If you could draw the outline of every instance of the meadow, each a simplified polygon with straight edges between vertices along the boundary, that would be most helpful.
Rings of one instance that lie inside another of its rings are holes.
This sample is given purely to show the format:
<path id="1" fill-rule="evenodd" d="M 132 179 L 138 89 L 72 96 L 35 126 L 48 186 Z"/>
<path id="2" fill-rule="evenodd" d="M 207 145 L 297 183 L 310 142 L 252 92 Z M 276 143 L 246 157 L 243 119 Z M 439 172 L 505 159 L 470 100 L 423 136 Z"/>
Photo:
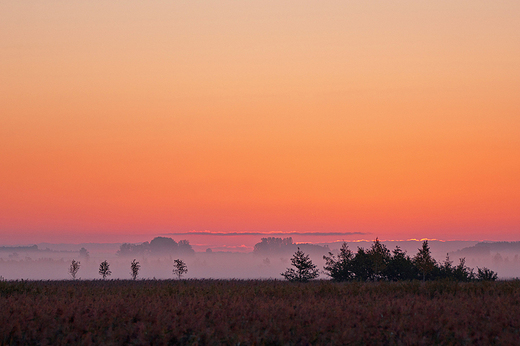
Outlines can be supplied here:
<path id="1" fill-rule="evenodd" d="M 0 281 L 0 342 L 4 345 L 31 344 L 74 345 L 108 344 L 161 345 L 266 345 L 355 344 L 390 345 L 471 344 L 481 345 L 517 343 L 520 338 L 520 281 L 474 282 L 466 283 L 442 281 L 428 282 L 357 282 L 339 283 L 318 280 L 303 284 L 274 280 L 115 280 L 71 281 Z"/>

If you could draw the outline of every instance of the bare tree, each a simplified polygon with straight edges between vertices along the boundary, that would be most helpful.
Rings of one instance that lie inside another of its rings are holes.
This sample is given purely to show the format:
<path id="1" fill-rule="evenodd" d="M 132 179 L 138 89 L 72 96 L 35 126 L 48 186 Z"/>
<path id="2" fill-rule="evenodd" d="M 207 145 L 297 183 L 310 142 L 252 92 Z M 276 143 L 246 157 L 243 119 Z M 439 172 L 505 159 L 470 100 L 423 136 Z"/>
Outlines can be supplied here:
<path id="1" fill-rule="evenodd" d="M 109 269 L 109 264 L 105 259 L 100 265 L 99 269 L 99 273 L 103 278 L 104 279 L 108 276 L 110 276 L 112 272 Z"/>
<path id="2" fill-rule="evenodd" d="M 79 270 L 80 266 L 80 262 L 73 259 L 69 268 L 69 273 L 75 281 L 77 273 Z"/>
<path id="3" fill-rule="evenodd" d="M 180 260 L 181 259 L 178 259 L 174 260 L 174 265 L 173 274 L 177 276 L 179 280 L 181 279 L 182 275 L 183 275 L 188 272 L 187 266 L 184 261 Z"/>
<path id="4" fill-rule="evenodd" d="M 139 261 L 138 263 L 135 258 L 131 263 L 131 275 L 133 280 L 136 280 L 140 267 Z"/>

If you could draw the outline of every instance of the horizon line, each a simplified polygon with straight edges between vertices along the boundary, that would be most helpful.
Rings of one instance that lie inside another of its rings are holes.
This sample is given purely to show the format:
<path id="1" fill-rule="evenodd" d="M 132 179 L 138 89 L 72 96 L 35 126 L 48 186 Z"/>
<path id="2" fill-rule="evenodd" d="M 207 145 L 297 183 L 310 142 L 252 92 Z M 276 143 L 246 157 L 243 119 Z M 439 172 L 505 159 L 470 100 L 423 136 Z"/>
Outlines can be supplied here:
<path id="1" fill-rule="evenodd" d="M 201 231 L 191 231 L 187 232 L 180 232 L 164 233 L 159 235 L 196 235 L 219 236 L 256 236 L 263 235 L 267 236 L 272 235 L 300 235 L 323 236 L 330 236 L 353 235 L 367 235 L 373 233 L 363 232 L 280 232 L 223 232 Z"/>

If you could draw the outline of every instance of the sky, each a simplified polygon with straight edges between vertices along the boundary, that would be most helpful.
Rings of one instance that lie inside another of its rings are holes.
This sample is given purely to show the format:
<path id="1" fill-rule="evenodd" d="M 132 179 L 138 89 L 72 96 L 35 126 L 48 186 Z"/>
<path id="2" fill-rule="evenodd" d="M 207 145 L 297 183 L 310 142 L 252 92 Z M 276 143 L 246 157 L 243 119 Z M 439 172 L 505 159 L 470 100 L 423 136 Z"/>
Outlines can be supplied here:
<path id="1" fill-rule="evenodd" d="M 40 242 L 142 242 L 159 235 L 191 232 L 337 232 L 322 239 L 365 239 L 520 240 L 520 44 L 520 2 L 514 1 L 257 1 L 66 2 L 51 0 L 40 2 L 0 1 L 0 244 L 30 244 Z M 215 235 L 197 241 L 212 243 Z"/>

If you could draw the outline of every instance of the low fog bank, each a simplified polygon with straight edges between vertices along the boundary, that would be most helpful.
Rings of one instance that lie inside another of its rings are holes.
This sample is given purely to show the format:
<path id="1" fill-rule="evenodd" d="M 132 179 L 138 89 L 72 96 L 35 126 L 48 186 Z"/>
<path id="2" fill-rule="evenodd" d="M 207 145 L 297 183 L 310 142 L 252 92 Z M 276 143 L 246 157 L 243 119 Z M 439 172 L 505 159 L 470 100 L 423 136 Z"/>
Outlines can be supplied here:
<path id="1" fill-rule="evenodd" d="M 184 250 L 180 250 L 183 241 L 173 242 L 177 250 L 168 253 L 166 238 L 158 237 L 150 242 L 135 244 L 123 244 L 119 243 L 101 244 L 90 243 L 80 244 L 42 244 L 20 247 L 0 247 L 0 276 L 7 280 L 27 279 L 32 280 L 58 280 L 71 279 L 69 267 L 73 259 L 80 262 L 80 268 L 76 276 L 81 279 L 100 279 L 99 266 L 102 261 L 108 261 L 112 274 L 108 279 L 131 279 L 130 264 L 134 258 L 141 264 L 138 279 L 170 279 L 175 277 L 172 272 L 175 259 L 181 259 L 187 264 L 188 272 L 183 278 L 248 279 L 282 279 L 281 273 L 291 266 L 291 258 L 295 250 L 300 247 L 320 269 L 320 278 L 327 279 L 326 275 L 321 272 L 324 264 L 323 255 L 330 251 L 337 252 L 343 242 L 312 244 L 298 244 L 290 238 L 264 238 L 254 246 L 254 252 L 220 252 L 216 251 L 196 252 L 189 247 L 189 242 L 185 241 Z M 476 271 L 478 267 L 487 267 L 498 273 L 500 279 L 520 277 L 520 242 L 508 243 L 482 243 L 462 241 L 434 241 L 429 241 L 432 256 L 439 262 L 443 262 L 448 254 L 455 265 L 463 256 L 468 266 Z M 397 246 L 413 257 L 422 243 L 421 241 L 383 241 L 391 252 Z M 346 243 L 353 252 L 359 247 L 368 249 L 373 243 L 370 241 Z M 153 242 L 159 238 L 164 242 Z"/>
<path id="2" fill-rule="evenodd" d="M 520 277 L 520 242 L 480 242 L 472 246 L 466 247 L 449 253 L 450 258 L 465 258 L 468 266 L 473 268 L 480 267 L 486 267 L 498 273 L 499 277 L 504 279 L 511 278 L 516 278 Z"/>
<path id="3" fill-rule="evenodd" d="M 130 279 L 130 264 L 134 258 L 115 256 L 98 256 L 92 255 L 88 258 L 81 258 L 71 253 L 66 255 L 62 254 L 54 257 L 32 258 L 28 256 L 16 259 L 0 259 L 0 275 L 7 280 L 25 279 L 36 280 L 62 280 L 71 278 L 68 272 L 72 259 L 79 260 L 80 266 L 77 277 L 83 279 L 100 279 L 99 266 L 102 261 L 107 260 L 113 273 L 108 279 Z M 290 258 L 293 254 L 281 255 L 274 257 L 261 257 L 252 253 L 229 253 L 219 252 L 207 253 L 203 252 L 180 258 L 187 264 L 188 272 L 182 278 L 207 278 L 224 279 L 228 278 L 247 279 L 259 278 L 264 279 L 274 278 L 281 279 L 280 273 L 290 266 Z M 176 277 L 172 273 L 174 261 L 178 256 L 135 256 L 141 266 L 138 278 L 145 279 L 171 279 Z M 322 268 L 324 262 L 320 256 L 315 256 L 311 259 Z"/>

